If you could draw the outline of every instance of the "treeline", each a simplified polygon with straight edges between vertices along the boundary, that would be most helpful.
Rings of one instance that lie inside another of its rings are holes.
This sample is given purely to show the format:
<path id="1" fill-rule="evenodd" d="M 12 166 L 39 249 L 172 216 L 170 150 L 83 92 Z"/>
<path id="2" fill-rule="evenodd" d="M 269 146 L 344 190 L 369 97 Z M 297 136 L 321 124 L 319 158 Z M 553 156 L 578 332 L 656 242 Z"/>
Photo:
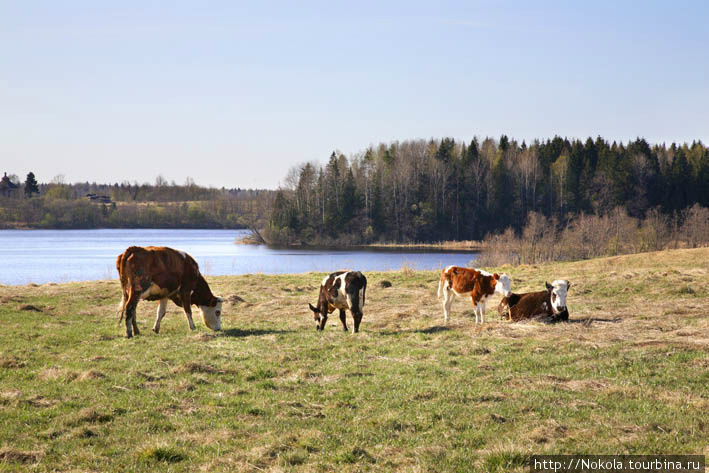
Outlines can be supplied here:
<path id="1" fill-rule="evenodd" d="M 286 185 L 276 194 L 272 214 L 265 235 L 270 242 L 286 244 L 349 244 L 379 241 L 426 242 L 445 240 L 479 240 L 490 234 L 503 233 L 507 227 L 520 234 L 531 212 L 551 219 L 562 229 L 578 214 L 605 216 L 620 207 L 630 218 L 643 219 L 653 208 L 663 215 L 673 215 L 696 204 L 709 207 L 709 150 L 699 141 L 690 144 L 652 145 L 641 139 L 626 143 L 609 142 L 600 137 L 583 141 L 556 137 L 547 141 L 519 142 L 504 135 L 497 139 L 487 138 L 466 143 L 447 138 L 440 140 L 414 140 L 377 145 L 348 158 L 334 152 L 326 164 L 306 163 L 291 170 L 286 177 Z"/>
<path id="2" fill-rule="evenodd" d="M 26 191 L 28 182 L 22 183 L 13 175 L 17 188 L 0 196 L 0 228 L 57 228 L 61 229 L 92 228 L 260 228 L 266 224 L 274 194 L 271 190 L 220 189 L 201 187 L 189 181 L 184 185 L 169 184 L 159 177 L 154 184 L 123 183 L 110 185 L 91 183 L 67 184 L 55 178 L 54 182 L 37 184 L 35 190 Z"/>

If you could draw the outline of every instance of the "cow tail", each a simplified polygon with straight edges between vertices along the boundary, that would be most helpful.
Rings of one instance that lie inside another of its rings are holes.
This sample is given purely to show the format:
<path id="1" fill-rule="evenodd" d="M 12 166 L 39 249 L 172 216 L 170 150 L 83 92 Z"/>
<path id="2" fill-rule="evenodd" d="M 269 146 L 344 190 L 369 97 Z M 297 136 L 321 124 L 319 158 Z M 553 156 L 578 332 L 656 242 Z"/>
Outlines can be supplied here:
<path id="1" fill-rule="evenodd" d="M 119 326 L 123 320 L 125 313 L 126 306 L 130 296 L 127 286 L 129 281 L 123 279 L 126 278 L 124 269 L 125 263 L 124 253 L 118 257 L 117 268 L 122 289 L 122 300 L 119 306 L 118 313 L 119 311 L 120 317 L 118 323 Z"/>
<path id="2" fill-rule="evenodd" d="M 360 294 L 361 302 L 360 309 L 364 307 L 365 303 L 366 287 L 366 283 L 365 283 L 362 288 L 361 291 L 361 296 Z"/>
<path id="3" fill-rule="evenodd" d="M 120 317 L 118 323 L 119 326 L 123 320 L 125 313 L 127 303 L 130 298 L 130 294 L 126 293 L 129 292 L 124 289 L 122 297 L 122 300 L 118 310 Z"/>

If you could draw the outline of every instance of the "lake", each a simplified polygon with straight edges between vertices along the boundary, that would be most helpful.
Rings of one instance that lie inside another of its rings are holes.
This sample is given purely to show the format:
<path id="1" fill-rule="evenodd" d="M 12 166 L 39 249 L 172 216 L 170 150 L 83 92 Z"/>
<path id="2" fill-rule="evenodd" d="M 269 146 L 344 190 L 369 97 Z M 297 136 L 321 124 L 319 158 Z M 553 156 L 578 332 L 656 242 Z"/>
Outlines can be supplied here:
<path id="1" fill-rule="evenodd" d="M 362 271 L 399 269 L 405 265 L 414 269 L 438 269 L 451 265 L 465 266 L 476 257 L 474 253 L 464 252 L 362 249 L 334 250 L 271 248 L 260 245 L 236 245 L 233 241 L 249 232 L 245 230 L 143 229 L 100 229 L 96 230 L 0 230 L 0 284 L 13 285 L 37 283 L 116 279 L 115 258 L 130 245 L 146 245 L 167 246 L 186 251 L 196 259 L 204 275 L 233 275 L 253 273 L 278 274 L 314 271 L 329 272 L 341 269 L 357 269 Z"/>

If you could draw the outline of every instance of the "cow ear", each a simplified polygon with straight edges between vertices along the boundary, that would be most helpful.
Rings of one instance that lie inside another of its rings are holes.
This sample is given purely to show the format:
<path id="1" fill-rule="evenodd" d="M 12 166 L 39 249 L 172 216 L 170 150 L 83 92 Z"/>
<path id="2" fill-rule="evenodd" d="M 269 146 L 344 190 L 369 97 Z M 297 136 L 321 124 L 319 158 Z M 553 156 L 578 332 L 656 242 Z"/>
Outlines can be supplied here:
<path id="1" fill-rule="evenodd" d="M 314 312 L 317 313 L 320 311 L 316 308 L 311 304 L 309 304 L 309 308 Z"/>
<path id="2" fill-rule="evenodd" d="M 567 290 L 571 287 L 571 285 L 570 281 L 566 280 Z"/>
<path id="3" fill-rule="evenodd" d="M 551 290 L 552 288 L 552 286 L 547 282 L 545 282 L 546 288 L 547 290 Z"/>
<path id="4" fill-rule="evenodd" d="M 494 273 L 493 276 L 494 279 L 497 280 L 499 279 L 499 275 L 496 273 Z"/>

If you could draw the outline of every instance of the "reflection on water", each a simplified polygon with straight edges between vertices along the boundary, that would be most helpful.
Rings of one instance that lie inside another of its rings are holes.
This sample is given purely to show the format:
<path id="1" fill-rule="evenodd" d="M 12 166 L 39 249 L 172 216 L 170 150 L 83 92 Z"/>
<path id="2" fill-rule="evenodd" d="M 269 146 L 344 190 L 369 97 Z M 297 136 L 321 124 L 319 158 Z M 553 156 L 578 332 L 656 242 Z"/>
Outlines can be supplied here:
<path id="1" fill-rule="evenodd" d="M 223 275 L 257 273 L 276 274 L 315 271 L 326 272 L 349 268 L 365 271 L 399 269 L 404 265 L 416 269 L 437 269 L 453 264 L 464 266 L 475 258 L 475 254 L 436 251 L 388 250 L 377 249 L 357 250 L 271 248 L 264 246 L 234 244 L 235 239 L 245 234 L 245 230 L 222 230 L 101 229 L 97 230 L 0 230 L 0 284 L 16 285 L 20 284 L 109 279 L 117 278 L 115 264 L 116 256 L 132 245 L 145 245 L 168 246 L 188 252 L 197 260 L 203 273 L 207 275 Z"/>

